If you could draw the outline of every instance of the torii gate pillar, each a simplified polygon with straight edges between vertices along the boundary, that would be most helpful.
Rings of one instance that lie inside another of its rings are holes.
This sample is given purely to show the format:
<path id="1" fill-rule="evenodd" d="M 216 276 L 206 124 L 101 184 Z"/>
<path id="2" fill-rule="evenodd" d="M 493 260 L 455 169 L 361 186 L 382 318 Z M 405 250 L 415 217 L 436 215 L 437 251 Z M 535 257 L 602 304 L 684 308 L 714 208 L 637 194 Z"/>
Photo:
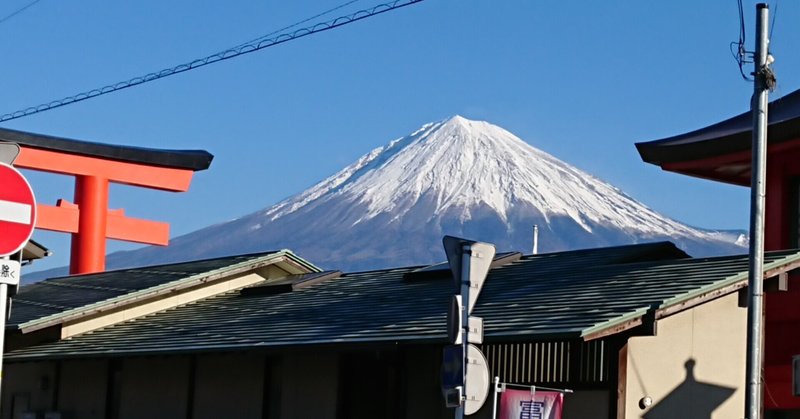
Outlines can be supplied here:
<path id="1" fill-rule="evenodd" d="M 78 231 L 72 234 L 70 261 L 70 273 L 80 273 L 99 272 L 105 270 L 106 239 L 107 235 L 106 229 L 108 216 L 108 195 L 109 183 L 107 179 L 96 176 L 77 176 L 75 180 L 75 188 L 74 199 L 79 209 L 78 220 Z M 160 237 L 150 237 L 155 241 Z"/>

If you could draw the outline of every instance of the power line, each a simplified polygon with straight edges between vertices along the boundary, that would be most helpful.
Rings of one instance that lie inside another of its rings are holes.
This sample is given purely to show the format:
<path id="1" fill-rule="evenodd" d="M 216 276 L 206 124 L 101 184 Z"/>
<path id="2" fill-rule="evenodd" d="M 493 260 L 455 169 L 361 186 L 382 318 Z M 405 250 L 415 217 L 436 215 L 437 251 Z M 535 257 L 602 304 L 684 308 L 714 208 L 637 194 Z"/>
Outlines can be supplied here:
<path id="1" fill-rule="evenodd" d="M 324 11 L 317 14 L 308 18 L 302 20 L 291 25 L 281 28 L 259 37 L 238 45 L 231 48 L 237 48 L 251 43 L 255 43 L 270 37 L 277 34 L 288 30 L 323 16 L 350 5 L 359 1 L 360 0 L 350 0 L 340 5 Z"/>
<path id="2" fill-rule="evenodd" d="M 363 9 L 351 14 L 342 16 L 329 21 L 302 28 L 287 34 L 282 34 L 269 38 L 262 37 L 250 42 L 198 59 L 173 67 L 134 78 L 32 107 L 5 114 L 0 116 L 0 122 L 12 120 L 79 102 L 160 79 L 215 63 L 233 58 L 314 34 L 330 30 L 384 13 L 424 1 L 425 0 L 396 0 L 392 2 L 380 4 L 368 9 Z"/>
<path id="3" fill-rule="evenodd" d="M 1 24 L 19 14 L 42 0 L 33 0 L 33 1 L 11 13 L 2 18 L 0 18 L 0 24 Z"/>
<path id="4" fill-rule="evenodd" d="M 745 49 L 746 33 L 742 0 L 737 0 L 739 19 L 739 37 L 738 41 L 731 42 L 730 48 L 739 68 L 740 73 L 744 80 L 748 81 L 752 81 L 754 80 L 745 74 L 744 67 L 745 63 L 753 63 L 749 57 L 753 54 Z"/>

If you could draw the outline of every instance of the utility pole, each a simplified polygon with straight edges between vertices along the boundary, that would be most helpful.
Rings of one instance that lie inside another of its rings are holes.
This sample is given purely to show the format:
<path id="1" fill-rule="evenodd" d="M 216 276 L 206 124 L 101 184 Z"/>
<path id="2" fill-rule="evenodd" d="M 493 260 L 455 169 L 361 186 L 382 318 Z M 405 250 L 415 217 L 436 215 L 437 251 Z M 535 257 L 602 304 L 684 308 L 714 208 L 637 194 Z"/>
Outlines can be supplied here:
<path id="1" fill-rule="evenodd" d="M 751 176 L 751 202 L 750 225 L 748 302 L 747 325 L 747 341 L 745 419 L 761 419 L 763 411 L 762 371 L 763 355 L 763 271 L 766 164 L 768 93 L 774 82 L 774 77 L 768 63 L 768 20 L 769 10 L 767 4 L 759 3 L 756 7 L 756 45 L 754 61 L 754 91 L 751 101 L 751 108 L 753 116 Z"/>

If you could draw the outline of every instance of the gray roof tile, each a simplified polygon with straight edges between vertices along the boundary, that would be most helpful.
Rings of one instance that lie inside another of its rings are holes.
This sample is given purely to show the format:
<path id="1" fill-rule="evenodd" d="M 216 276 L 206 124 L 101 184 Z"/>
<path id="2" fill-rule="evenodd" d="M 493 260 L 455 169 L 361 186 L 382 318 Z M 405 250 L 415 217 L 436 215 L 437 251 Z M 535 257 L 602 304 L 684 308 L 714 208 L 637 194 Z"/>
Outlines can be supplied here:
<path id="1" fill-rule="evenodd" d="M 54 278 L 21 287 L 19 292 L 13 297 L 11 317 L 7 323 L 7 328 L 16 328 L 21 324 L 48 316 L 161 285 L 262 257 L 276 252 L 261 253 L 235 256 L 188 262 L 119 270 L 90 274 Z"/>
<path id="2" fill-rule="evenodd" d="M 244 293 L 234 291 L 54 343 L 13 351 L 6 356 L 9 361 L 33 359 L 230 350 L 322 344 L 352 344 L 362 342 L 418 342 L 445 343 L 446 314 L 453 287 L 451 280 L 406 281 L 403 276 L 417 267 L 348 274 L 304 288 L 278 294 Z M 712 289 L 746 277 L 747 256 L 737 256 L 691 259 L 668 243 L 660 243 L 527 256 L 510 264 L 492 269 L 473 313 L 484 318 L 486 341 L 567 339 L 580 338 L 589 332 L 611 326 L 622 320 L 676 302 L 699 291 Z M 797 262 L 800 256 L 796 251 L 767 253 L 766 268 Z"/>

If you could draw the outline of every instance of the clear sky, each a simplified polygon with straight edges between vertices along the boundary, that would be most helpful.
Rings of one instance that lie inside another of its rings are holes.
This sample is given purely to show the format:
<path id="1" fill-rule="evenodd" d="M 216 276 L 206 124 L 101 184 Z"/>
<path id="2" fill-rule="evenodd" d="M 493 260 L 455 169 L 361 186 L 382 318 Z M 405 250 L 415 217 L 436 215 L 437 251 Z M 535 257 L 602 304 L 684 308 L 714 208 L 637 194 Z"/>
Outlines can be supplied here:
<path id="1" fill-rule="evenodd" d="M 749 190 L 667 173 L 641 162 L 633 143 L 687 132 L 742 112 L 748 109 L 753 84 L 743 81 L 728 46 L 739 37 L 737 0 L 647 2 L 625 1 L 559 1 L 430 0 L 380 16 L 179 75 L 51 111 L 4 123 L 4 127 L 86 140 L 157 148 L 204 149 L 216 155 L 210 170 L 196 174 L 190 192 L 177 194 L 115 185 L 111 192 L 111 208 L 123 207 L 130 216 L 170 222 L 173 236 L 253 212 L 301 191 L 369 151 L 430 122 L 457 114 L 498 124 L 529 143 L 607 181 L 667 216 L 705 228 L 747 229 Z M 42 0 L 0 24 L 2 65 L 0 113 L 11 112 L 176 65 L 234 46 L 341 4 L 346 0 L 249 1 L 223 2 L 187 0 L 123 2 Z M 771 41 L 779 85 L 772 98 L 800 89 L 800 1 L 780 1 Z M 54 204 L 57 198 L 73 199 L 71 178 L 26 171 L 40 202 Z M 68 235 L 38 232 L 33 236 L 56 253 L 50 260 L 33 265 L 37 270 L 67 264 Z M 755 2 L 745 0 L 747 48 L 753 50 Z M 360 0 L 325 17 L 334 18 L 381 2 Z M 1 17 L 29 4 L 31 0 L 10 0 L 0 6 Z M 131 247 L 110 241 L 109 251 Z"/>

